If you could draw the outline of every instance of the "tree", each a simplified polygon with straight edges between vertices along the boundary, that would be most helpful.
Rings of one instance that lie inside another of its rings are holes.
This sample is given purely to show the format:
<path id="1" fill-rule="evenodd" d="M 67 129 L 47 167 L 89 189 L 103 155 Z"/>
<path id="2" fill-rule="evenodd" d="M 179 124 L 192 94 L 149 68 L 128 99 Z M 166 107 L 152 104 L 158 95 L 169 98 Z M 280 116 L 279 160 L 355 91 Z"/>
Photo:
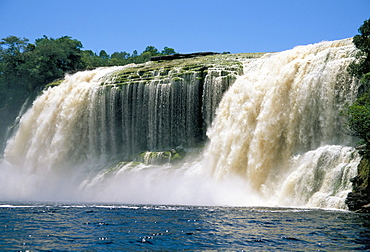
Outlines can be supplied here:
<path id="1" fill-rule="evenodd" d="M 101 58 L 108 59 L 110 58 L 108 54 L 105 50 L 101 50 L 99 53 L 99 57 Z"/>
<path id="2" fill-rule="evenodd" d="M 8 36 L 7 38 L 3 38 L 0 44 L 0 74 L 1 86 L 4 88 L 9 88 L 16 85 L 24 81 L 22 77 L 21 70 L 22 66 L 27 60 L 27 55 L 25 53 L 34 49 L 34 47 L 29 44 L 27 39 L 23 38 L 23 39 L 13 36 Z"/>
<path id="3" fill-rule="evenodd" d="M 128 63 L 127 59 L 130 57 L 130 54 L 124 51 L 125 52 L 114 52 L 111 56 L 110 60 L 109 61 L 109 65 L 111 66 L 124 65 Z"/>
<path id="4" fill-rule="evenodd" d="M 100 60 L 99 56 L 98 56 L 91 50 L 85 50 L 82 52 L 82 56 L 81 60 L 86 68 L 92 68 L 100 66 Z"/>
<path id="5" fill-rule="evenodd" d="M 370 150 L 370 91 L 368 90 L 360 97 L 350 106 L 348 106 L 346 113 L 348 116 L 348 126 L 352 134 L 361 138 L 361 143 L 365 145 L 365 152 L 363 153 L 368 153 Z M 361 79 L 365 86 L 368 86 L 368 82 L 370 81 L 370 19 L 365 21 L 363 25 L 359 29 L 360 35 L 356 35 L 353 39 L 353 42 L 360 52 L 356 55 L 356 60 L 350 65 L 349 70 L 351 74 Z"/>
<path id="6" fill-rule="evenodd" d="M 82 43 L 79 41 L 66 36 L 56 39 L 45 37 L 36 40 L 34 44 L 28 43 L 28 39 L 22 39 L 14 36 L 10 36 L 0 41 L 0 79 L 3 87 L 25 88 L 29 91 L 33 91 L 38 87 L 42 87 L 46 84 L 58 78 L 62 77 L 66 72 L 84 68 L 85 66 L 82 60 Z"/>
<path id="7" fill-rule="evenodd" d="M 137 57 L 138 55 L 138 51 L 136 50 L 134 50 L 132 54 L 132 57 Z"/>
<path id="8" fill-rule="evenodd" d="M 137 63 L 143 63 L 149 61 L 152 56 L 154 56 L 151 52 L 147 51 L 144 51 L 141 55 L 137 57 L 136 62 Z"/>
<path id="9" fill-rule="evenodd" d="M 172 55 L 176 54 L 175 50 L 173 48 L 165 47 L 164 48 L 161 52 L 162 55 Z"/>
<path id="10" fill-rule="evenodd" d="M 353 41 L 354 45 L 359 49 L 359 51 L 356 56 L 356 60 L 350 65 L 349 69 L 351 74 L 361 79 L 365 82 L 370 80 L 370 74 L 369 76 L 370 68 L 370 19 L 365 20 L 363 24 L 358 30 L 360 34 L 353 37 Z"/>
<path id="11" fill-rule="evenodd" d="M 14 120 L 21 106 L 29 95 L 26 83 L 27 79 L 22 67 L 29 58 L 30 55 L 34 49 L 34 45 L 28 44 L 28 39 L 15 37 L 16 36 L 8 36 L 7 38 L 3 38 L 0 43 L 0 143 L 3 143 L 5 135 L 6 129 Z"/>
<path id="12" fill-rule="evenodd" d="M 370 149 L 370 93 L 366 91 L 366 93 L 356 100 L 354 104 L 348 107 L 347 114 L 348 112 L 349 117 L 348 121 L 348 125 L 353 135 L 360 137 L 362 140 L 361 144 L 365 144 L 367 148 L 365 149 Z"/>
<path id="13" fill-rule="evenodd" d="M 24 71 L 28 70 L 29 76 L 31 80 L 29 84 L 29 89 L 32 90 L 39 86 L 43 86 L 48 83 L 58 78 L 63 77 L 66 72 L 73 71 L 86 67 L 82 60 L 82 43 L 79 41 L 66 36 L 56 39 L 45 37 L 35 40 L 35 48 L 24 66 Z"/>
<path id="14" fill-rule="evenodd" d="M 14 36 L 8 36 L 7 38 L 3 38 L 1 42 L 0 43 L 0 56 L 3 61 L 4 58 L 2 57 L 7 56 L 16 56 L 22 53 L 27 49 L 29 40 L 25 38 L 22 39 L 18 37 Z"/>
<path id="15" fill-rule="evenodd" d="M 151 56 L 155 56 L 159 54 L 160 54 L 158 50 L 158 49 L 153 46 L 147 46 L 145 50 L 144 50 L 142 54 L 146 53 L 147 51 Z"/>
<path id="16" fill-rule="evenodd" d="M 115 58 L 122 61 L 127 60 L 130 56 L 130 54 L 124 51 L 122 52 L 114 52 L 111 56 L 111 58 Z"/>

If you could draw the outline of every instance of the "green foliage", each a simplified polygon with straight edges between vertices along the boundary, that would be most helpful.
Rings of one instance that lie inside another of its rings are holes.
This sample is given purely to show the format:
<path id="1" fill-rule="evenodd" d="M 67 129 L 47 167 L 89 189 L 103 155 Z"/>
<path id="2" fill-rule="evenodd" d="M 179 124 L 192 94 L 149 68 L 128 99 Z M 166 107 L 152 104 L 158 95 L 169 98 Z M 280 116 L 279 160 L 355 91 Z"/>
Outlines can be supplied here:
<path id="1" fill-rule="evenodd" d="M 173 48 L 165 47 L 164 48 L 161 53 L 163 55 L 172 55 L 176 54 L 175 50 Z"/>
<path id="2" fill-rule="evenodd" d="M 154 46 L 147 46 L 143 53 L 149 53 L 153 56 L 155 56 L 159 54 L 158 48 L 157 50 Z"/>
<path id="3" fill-rule="evenodd" d="M 101 50 L 99 54 L 99 57 L 105 59 L 109 59 L 109 55 L 107 54 L 105 50 Z"/>
<path id="4" fill-rule="evenodd" d="M 86 68 L 88 69 L 100 66 L 104 66 L 103 65 L 102 61 L 99 56 L 94 53 L 94 52 L 90 50 L 86 50 L 82 52 L 82 61 Z"/>
<path id="5" fill-rule="evenodd" d="M 32 52 L 31 58 L 26 62 L 25 67 L 28 71 L 33 81 L 32 85 L 29 89 L 33 89 L 41 85 L 42 86 L 58 78 L 63 77 L 66 72 L 73 71 L 83 68 L 85 66 L 81 60 L 82 56 L 82 43 L 79 41 L 66 36 L 56 39 L 45 37 L 37 40 L 36 39 L 35 48 Z"/>
<path id="6" fill-rule="evenodd" d="M 161 52 L 153 46 L 147 46 L 144 51 L 140 55 L 135 49 L 132 54 L 128 53 L 125 51 L 115 52 L 111 55 L 107 54 L 105 50 L 101 50 L 98 55 L 89 50 L 83 51 L 82 56 L 82 61 L 87 68 L 92 68 L 106 66 L 111 66 L 124 65 L 132 63 L 138 63 L 136 64 L 143 63 L 149 61 L 151 57 L 155 56 L 164 55 L 171 55 L 177 53 L 173 48 L 165 47 Z"/>
<path id="7" fill-rule="evenodd" d="M 29 40 L 25 38 L 22 39 L 14 36 L 8 36 L 7 38 L 3 38 L 1 42 L 0 41 L 1 49 L 1 56 L 3 60 L 4 58 L 2 57 L 11 56 L 17 56 L 27 50 L 28 46 L 28 42 Z"/>
<path id="8" fill-rule="evenodd" d="M 370 19 L 366 20 L 365 20 L 362 26 L 358 30 L 361 35 L 356 35 L 353 40 L 353 42 L 356 46 L 359 49 L 367 54 L 370 54 Z"/>
<path id="9" fill-rule="evenodd" d="M 164 48 L 160 53 L 159 50 L 153 46 L 147 46 L 144 51 L 140 54 L 138 54 L 137 50 L 134 50 L 132 54 L 131 55 L 125 51 L 121 52 L 114 52 L 111 56 L 108 65 L 112 66 L 115 65 L 123 65 L 131 63 L 143 63 L 149 61 L 151 57 L 155 56 L 164 55 L 172 55 L 176 53 L 176 52 L 173 48 L 165 47 Z"/>
<path id="10" fill-rule="evenodd" d="M 76 70 L 85 66 L 81 60 L 82 50 L 81 52 L 82 45 L 80 41 L 72 39 L 66 36 L 56 39 L 45 37 L 36 40 L 34 44 L 29 44 L 27 39 L 21 39 L 10 35 L 9 37 L 2 39 L 0 50 L 1 69 L 0 74 L 1 85 L 5 88 L 11 88 L 24 89 L 28 91 L 32 91 L 58 78 L 63 77 L 65 72 Z"/>
<path id="11" fill-rule="evenodd" d="M 356 136 L 360 137 L 362 140 L 362 144 L 366 144 L 367 149 L 370 149 L 370 93 L 367 92 L 362 96 L 352 105 L 348 107 L 347 112 L 349 116 L 348 122 L 348 126 L 352 133 Z"/>
<path id="12" fill-rule="evenodd" d="M 120 61 L 123 61 L 127 60 L 130 56 L 130 54 L 124 51 L 122 52 L 115 52 L 111 55 L 111 59 L 116 59 Z"/>
<path id="13" fill-rule="evenodd" d="M 356 59 L 349 67 L 350 73 L 355 76 L 361 79 L 365 82 L 370 80 L 369 71 L 370 73 L 370 19 L 365 21 L 364 21 L 363 25 L 358 30 L 360 34 L 355 36 L 354 35 L 353 42 L 355 45 L 359 50 L 358 54 L 356 55 Z"/>
<path id="14" fill-rule="evenodd" d="M 352 134 L 359 137 L 361 139 L 361 143 L 365 145 L 365 151 L 362 153 L 368 153 L 370 149 L 370 93 L 368 89 L 364 94 L 360 97 L 350 106 L 348 106 L 346 113 L 348 116 L 348 126 Z M 370 19 L 365 21 L 363 25 L 359 29 L 360 35 L 356 35 L 353 39 L 353 42 L 360 52 L 356 55 L 356 60 L 350 65 L 349 70 L 351 74 L 360 79 L 367 86 L 368 82 L 370 79 Z"/>
<path id="15" fill-rule="evenodd" d="M 29 58 L 28 51 L 34 48 L 28 45 L 28 39 L 22 39 L 14 36 L 10 36 L 6 38 L 3 38 L 0 44 L 0 78 L 1 82 L 0 86 L 3 88 L 10 88 L 13 83 L 18 84 L 23 80 L 19 80 L 20 77 L 22 77 L 23 65 Z"/>

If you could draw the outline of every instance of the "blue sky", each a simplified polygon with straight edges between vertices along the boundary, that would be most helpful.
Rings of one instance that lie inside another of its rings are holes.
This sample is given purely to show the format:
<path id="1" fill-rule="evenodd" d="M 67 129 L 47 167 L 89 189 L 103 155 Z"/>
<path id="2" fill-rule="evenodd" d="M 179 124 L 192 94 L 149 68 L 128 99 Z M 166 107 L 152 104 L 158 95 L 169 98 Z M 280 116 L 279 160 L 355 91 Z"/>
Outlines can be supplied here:
<path id="1" fill-rule="evenodd" d="M 35 39 L 40 38 L 44 35 L 55 38 L 67 35 L 82 42 L 84 48 L 98 52 L 103 49 L 110 54 L 117 51 L 125 51 L 131 53 L 134 49 L 141 53 L 149 44 L 161 50 L 166 46 L 174 48 L 177 52 L 184 53 L 207 51 L 239 53 L 248 52 L 267 52 L 288 50 L 298 45 L 310 44 L 326 40 L 335 40 L 351 37 L 357 34 L 357 29 L 362 25 L 363 21 L 370 18 L 370 0 L 186 0 L 27 0 L 0 0 L 0 38 L 4 38 L 10 35 L 27 38 L 33 43 Z"/>

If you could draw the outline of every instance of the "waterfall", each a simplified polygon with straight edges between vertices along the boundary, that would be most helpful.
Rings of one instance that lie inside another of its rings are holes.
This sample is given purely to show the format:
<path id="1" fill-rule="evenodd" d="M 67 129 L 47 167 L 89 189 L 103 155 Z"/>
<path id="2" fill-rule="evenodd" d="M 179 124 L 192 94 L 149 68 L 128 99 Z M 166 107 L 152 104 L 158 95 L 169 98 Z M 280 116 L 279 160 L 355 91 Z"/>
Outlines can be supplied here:
<path id="1" fill-rule="evenodd" d="M 345 183 L 347 191 L 351 188 L 348 182 L 350 177 L 355 175 L 352 162 L 358 163 L 359 157 L 353 158 L 353 149 L 338 150 L 338 146 L 353 145 L 355 140 L 344 133 L 345 118 L 339 114 L 346 103 L 350 103 L 356 98 L 359 85 L 357 81 L 348 75 L 346 68 L 353 59 L 355 51 L 350 39 L 331 42 L 322 42 L 318 44 L 297 47 L 291 50 L 266 56 L 253 62 L 246 67 L 244 76 L 240 77 L 224 96 L 217 112 L 217 116 L 213 126 L 208 133 L 210 144 L 205 155 L 208 159 L 208 165 L 214 175 L 220 178 L 236 173 L 245 178 L 258 194 L 271 200 L 273 195 L 286 183 L 287 174 L 294 173 L 301 167 L 305 167 L 302 176 L 315 170 L 324 174 L 338 166 L 342 167 L 342 174 L 352 173 L 339 178 L 327 177 L 330 183 Z M 305 204 L 311 199 L 306 195 L 312 195 L 316 192 L 321 192 L 322 176 L 310 180 L 315 185 L 309 192 L 299 194 L 301 188 L 307 186 L 308 180 L 300 178 L 290 191 L 300 197 L 306 197 Z M 303 156 L 298 163 L 294 161 L 297 156 Z M 338 151 L 343 152 L 339 157 L 334 157 Z M 335 194 L 333 189 L 328 195 Z M 321 150 L 325 146 L 325 153 Z"/>
<path id="2" fill-rule="evenodd" d="M 197 65 L 188 61 L 179 61 L 182 65 L 171 63 L 149 63 L 142 66 L 131 65 L 120 67 L 101 68 L 69 75 L 59 86 L 47 89 L 35 100 L 33 106 L 21 118 L 18 131 L 8 142 L 1 165 L 0 182 L 0 199 L 110 201 L 130 203 L 224 205 L 267 205 L 345 208 L 344 199 L 351 187 L 350 178 L 355 176 L 359 157 L 356 151 L 350 147 L 357 141 L 344 133 L 345 117 L 339 113 L 346 104 L 356 99 L 359 83 L 347 74 L 346 69 L 357 51 L 349 39 L 297 47 L 284 52 L 268 54 L 258 58 L 229 61 L 223 65 L 214 61 L 226 61 L 226 58 L 208 58 Z M 179 146 L 186 152 L 186 156 L 171 163 Z M 199 147 L 208 139 L 205 148 Z"/>

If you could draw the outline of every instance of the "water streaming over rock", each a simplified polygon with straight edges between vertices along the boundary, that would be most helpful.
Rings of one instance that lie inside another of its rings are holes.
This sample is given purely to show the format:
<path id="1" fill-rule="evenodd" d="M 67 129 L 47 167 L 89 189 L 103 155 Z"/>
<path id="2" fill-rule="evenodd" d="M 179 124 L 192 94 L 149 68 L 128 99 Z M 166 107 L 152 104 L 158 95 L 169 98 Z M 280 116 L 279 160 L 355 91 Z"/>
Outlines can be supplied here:
<path id="1" fill-rule="evenodd" d="M 297 198 L 304 198 L 303 202 L 307 203 L 315 192 L 321 191 L 323 183 L 346 184 L 339 191 L 350 188 L 347 182 L 354 172 L 358 158 L 351 164 L 353 149 L 340 147 L 354 143 L 352 138 L 345 134 L 345 119 L 339 112 L 349 103 L 357 97 L 358 83 L 346 73 L 347 66 L 352 60 L 354 50 L 350 39 L 297 47 L 291 50 L 266 56 L 253 62 L 246 67 L 245 73 L 230 89 L 224 96 L 219 108 L 214 126 L 209 130 L 210 145 L 206 153 L 209 158 L 209 165 L 216 177 L 224 177 L 231 173 L 236 173 L 245 178 L 259 194 L 270 199 L 278 191 L 277 197 L 282 197 L 280 189 L 291 177 L 286 174 L 295 173 L 300 167 L 305 167 L 293 189 L 282 195 L 288 198 L 295 194 Z M 343 177 L 327 176 L 327 171 L 334 169 L 340 165 L 342 169 Z M 305 180 L 304 174 L 314 171 L 323 175 Z M 335 194 L 337 190 L 327 190 L 326 195 Z M 297 164 L 295 160 L 296 156 L 304 156 Z M 308 187 L 313 183 L 312 189 L 301 190 L 300 187 Z"/>
<path id="2" fill-rule="evenodd" d="M 353 148 L 346 146 L 353 145 L 355 140 L 344 133 L 345 118 L 339 114 L 346 103 L 356 99 L 359 84 L 345 72 L 356 51 L 350 39 L 297 47 L 288 51 L 265 55 L 260 58 L 243 60 L 244 74 L 238 67 L 228 65 L 218 66 L 207 64 L 195 67 L 191 65 L 150 68 L 152 64 L 133 72 L 136 66 L 104 68 L 74 74 L 66 77 L 64 82 L 57 87 L 50 88 L 37 98 L 32 107 L 21 119 L 18 132 L 8 141 L 0 177 L 0 198 L 7 199 L 117 201 L 128 203 L 223 205 L 288 205 L 344 208 L 344 198 L 351 187 L 349 179 L 355 175 L 359 157 Z M 188 155 L 180 158 L 176 150 L 179 146 Z M 206 130 L 209 142 L 203 151 L 199 146 L 206 140 Z M 152 157 L 158 157 L 163 160 L 155 161 Z M 176 157 L 176 162 L 170 161 Z"/>

